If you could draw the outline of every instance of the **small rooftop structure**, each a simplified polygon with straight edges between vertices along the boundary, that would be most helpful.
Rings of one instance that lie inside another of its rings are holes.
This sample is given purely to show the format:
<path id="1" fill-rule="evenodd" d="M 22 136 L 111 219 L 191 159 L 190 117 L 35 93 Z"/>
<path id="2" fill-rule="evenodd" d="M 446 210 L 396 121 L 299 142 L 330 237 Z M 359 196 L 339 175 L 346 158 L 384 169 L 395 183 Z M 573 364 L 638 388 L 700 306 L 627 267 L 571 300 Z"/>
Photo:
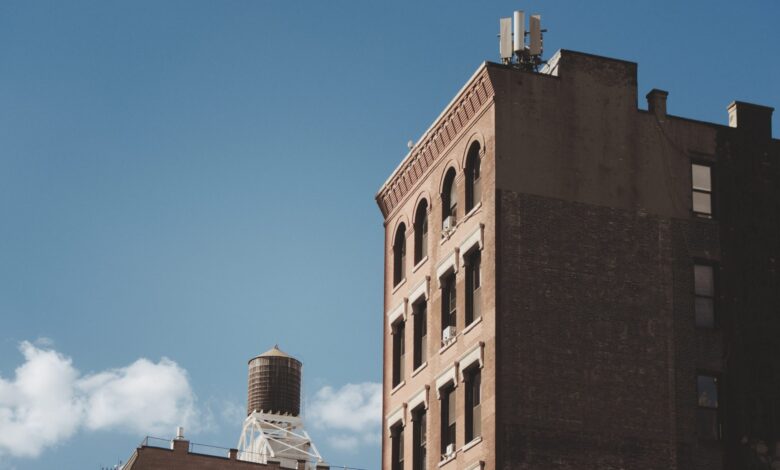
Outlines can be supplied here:
<path id="1" fill-rule="evenodd" d="M 271 461 L 280 461 L 282 468 L 290 469 L 301 468 L 312 470 L 323 466 L 323 460 L 305 429 L 300 413 L 300 404 L 302 369 L 302 363 L 293 357 L 283 352 L 276 344 L 273 348 L 249 360 L 247 414 L 238 445 L 240 460 L 263 463 Z M 303 467 L 299 467 L 301 462 L 306 462 Z"/>

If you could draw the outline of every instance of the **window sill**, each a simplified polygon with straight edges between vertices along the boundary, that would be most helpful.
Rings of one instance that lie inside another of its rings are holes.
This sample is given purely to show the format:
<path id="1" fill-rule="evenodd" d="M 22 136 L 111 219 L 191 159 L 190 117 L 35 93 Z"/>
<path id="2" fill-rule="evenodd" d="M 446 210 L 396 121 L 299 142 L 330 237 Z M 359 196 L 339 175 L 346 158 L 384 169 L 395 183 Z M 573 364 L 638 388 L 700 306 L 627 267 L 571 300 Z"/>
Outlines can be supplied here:
<path id="1" fill-rule="evenodd" d="M 464 335 L 473 330 L 476 326 L 482 322 L 482 315 L 475 320 L 473 321 L 465 328 L 464 329 L 462 333 Z"/>
<path id="2" fill-rule="evenodd" d="M 397 284 L 394 286 L 391 292 L 391 294 L 395 294 L 406 282 L 406 278 L 404 278 Z"/>
<path id="3" fill-rule="evenodd" d="M 456 460 L 457 455 L 458 451 L 456 450 L 452 455 L 445 457 L 443 457 L 441 461 L 438 463 L 438 467 L 440 468 L 452 461 Z"/>
<path id="4" fill-rule="evenodd" d="M 458 222 L 453 228 L 448 231 L 442 231 L 440 245 L 442 245 L 450 239 L 452 238 L 461 222 Z"/>
<path id="5" fill-rule="evenodd" d="M 458 335 L 456 335 L 440 348 L 439 353 L 440 355 L 444 353 L 444 352 L 452 347 L 457 341 L 457 339 Z"/>
<path id="6" fill-rule="evenodd" d="M 696 212 L 692 212 L 692 215 L 694 219 L 707 221 L 715 221 L 713 214 L 702 213 Z"/>
<path id="7" fill-rule="evenodd" d="M 461 222 L 465 222 L 466 221 L 473 216 L 480 210 L 482 206 L 482 202 L 480 201 L 466 214 Z"/>
<path id="8" fill-rule="evenodd" d="M 412 372 L 411 377 L 415 377 L 418 374 L 424 369 L 425 369 L 428 363 L 426 361 L 419 366 Z"/>
<path id="9" fill-rule="evenodd" d="M 396 393 L 399 390 L 405 385 L 405 380 L 403 380 L 393 388 L 390 393 L 392 395 Z"/>
<path id="10" fill-rule="evenodd" d="M 465 452 L 481 443 L 482 442 L 482 438 L 481 436 L 472 440 L 468 443 L 463 446 L 460 450 L 461 452 Z"/>
<path id="11" fill-rule="evenodd" d="M 421 266 L 425 264 L 428 259 L 428 256 L 424 256 L 413 268 L 412 271 L 413 273 L 417 271 Z"/>

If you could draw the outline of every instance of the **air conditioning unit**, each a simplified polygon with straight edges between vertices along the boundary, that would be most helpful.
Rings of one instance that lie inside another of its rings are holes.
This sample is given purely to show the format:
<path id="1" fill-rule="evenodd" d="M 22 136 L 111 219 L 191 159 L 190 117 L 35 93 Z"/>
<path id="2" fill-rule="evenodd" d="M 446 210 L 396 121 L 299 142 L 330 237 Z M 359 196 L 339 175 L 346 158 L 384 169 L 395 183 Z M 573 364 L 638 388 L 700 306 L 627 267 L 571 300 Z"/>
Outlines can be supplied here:
<path id="1" fill-rule="evenodd" d="M 449 326 L 445 328 L 444 329 L 442 333 L 442 342 L 447 343 L 451 340 L 455 338 L 456 334 L 456 328 L 453 326 Z"/>
<path id="2" fill-rule="evenodd" d="M 445 455 L 447 457 L 454 455 L 455 451 L 455 447 L 453 443 L 451 443 L 446 446 Z"/>
<path id="3" fill-rule="evenodd" d="M 455 217 L 453 216 L 449 216 L 444 219 L 442 227 L 442 231 L 446 233 L 451 231 L 454 230 L 456 223 Z"/>

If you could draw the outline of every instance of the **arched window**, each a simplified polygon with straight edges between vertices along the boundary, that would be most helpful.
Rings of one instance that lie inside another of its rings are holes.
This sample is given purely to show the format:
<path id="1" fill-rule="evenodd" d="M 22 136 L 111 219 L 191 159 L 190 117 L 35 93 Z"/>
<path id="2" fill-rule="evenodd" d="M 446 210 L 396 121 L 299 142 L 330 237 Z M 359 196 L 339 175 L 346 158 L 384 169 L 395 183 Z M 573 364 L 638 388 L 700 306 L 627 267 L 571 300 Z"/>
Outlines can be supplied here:
<path id="1" fill-rule="evenodd" d="M 414 229 L 414 261 L 415 265 L 425 258 L 427 256 L 428 242 L 428 204 L 426 200 L 422 200 L 419 204 L 415 214 Z"/>
<path id="2" fill-rule="evenodd" d="M 394 258 L 393 285 L 398 285 L 405 277 L 405 250 L 406 252 L 405 244 L 406 238 L 405 225 L 402 223 L 397 230 L 393 248 L 394 252 Z"/>
<path id="3" fill-rule="evenodd" d="M 457 191 L 455 181 L 455 170 L 452 168 L 448 170 L 445 179 L 442 195 L 442 210 L 443 230 L 450 230 L 454 227 L 457 220 Z"/>
<path id="4" fill-rule="evenodd" d="M 472 210 L 481 200 L 480 155 L 480 143 L 474 142 L 469 151 L 466 164 L 466 213 Z"/>

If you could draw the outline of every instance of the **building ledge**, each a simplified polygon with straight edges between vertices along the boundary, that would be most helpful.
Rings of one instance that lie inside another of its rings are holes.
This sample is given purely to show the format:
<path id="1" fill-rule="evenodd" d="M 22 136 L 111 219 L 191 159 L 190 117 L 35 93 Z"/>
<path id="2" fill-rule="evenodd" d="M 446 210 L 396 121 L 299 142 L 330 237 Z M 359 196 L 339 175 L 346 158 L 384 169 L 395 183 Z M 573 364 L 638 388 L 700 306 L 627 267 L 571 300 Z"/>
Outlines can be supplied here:
<path id="1" fill-rule="evenodd" d="M 476 446 L 482 442 L 482 438 L 481 436 L 472 440 L 461 448 L 461 452 L 465 452 Z"/>
<path id="2" fill-rule="evenodd" d="M 458 335 L 456 335 L 440 348 L 439 352 L 440 356 L 442 354 L 453 346 L 457 341 Z"/>
<path id="3" fill-rule="evenodd" d="M 428 258 L 428 256 L 424 256 L 413 268 L 412 270 L 413 274 L 415 272 L 427 262 Z"/>
<path id="4" fill-rule="evenodd" d="M 438 463 L 438 467 L 440 468 L 451 462 L 455 461 L 458 453 L 459 451 L 457 450 L 454 452 L 449 456 L 445 457 Z"/>
<path id="5" fill-rule="evenodd" d="M 464 329 L 462 332 L 463 335 L 465 335 L 475 328 L 477 325 L 481 324 L 483 316 L 481 316 L 477 318 L 477 319 L 473 321 L 466 327 Z"/>
<path id="6" fill-rule="evenodd" d="M 391 293 L 394 294 L 406 283 L 406 277 L 397 283 L 393 288 Z"/>
<path id="7" fill-rule="evenodd" d="M 390 394 L 393 395 L 405 385 L 405 380 L 403 380 L 399 383 L 392 389 Z"/>
<path id="8" fill-rule="evenodd" d="M 427 367 L 428 361 L 424 362 L 419 366 L 412 372 L 411 377 L 414 377 Z"/>

